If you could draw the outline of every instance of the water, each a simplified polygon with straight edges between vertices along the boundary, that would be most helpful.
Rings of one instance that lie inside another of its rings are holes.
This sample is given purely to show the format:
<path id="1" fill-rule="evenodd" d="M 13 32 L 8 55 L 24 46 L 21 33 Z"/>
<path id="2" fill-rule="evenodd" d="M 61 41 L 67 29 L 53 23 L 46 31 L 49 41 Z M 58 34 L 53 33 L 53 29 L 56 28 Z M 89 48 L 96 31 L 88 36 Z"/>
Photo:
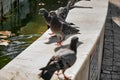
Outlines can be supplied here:
<path id="1" fill-rule="evenodd" d="M 5 39 L 5 40 L 9 40 L 10 41 L 8 45 L 6 46 L 2 45 L 1 47 L 0 45 L 0 68 L 4 67 L 5 65 L 13 59 L 24 50 L 38 38 L 47 30 L 47 27 L 44 20 L 43 16 L 38 15 L 37 12 L 38 14 L 38 9 L 44 7 L 48 10 L 54 10 L 58 8 L 60 6 L 66 6 L 64 5 L 68 2 L 67 1 L 61 0 L 36 0 L 31 3 L 28 0 L 27 4 L 28 3 L 30 3 L 26 5 L 30 5 L 29 10 L 32 10 L 34 11 L 28 11 L 29 13 L 29 15 L 24 12 L 22 12 L 22 9 L 24 9 L 28 10 L 29 9 L 24 8 L 29 6 L 25 6 L 21 8 L 20 9 L 21 12 L 20 13 L 16 13 L 13 11 L 17 11 L 16 9 L 11 11 L 11 12 L 6 15 L 7 19 L 8 20 L 3 21 L 3 24 L 4 26 L 2 30 L 10 30 L 15 33 L 15 36 L 10 37 Z M 36 6 L 36 10 L 34 9 L 32 8 L 35 8 L 31 6 Z M 11 15 L 11 13 L 15 14 L 16 15 Z M 38 5 L 34 5 L 37 4 L 40 4 Z M 33 3 L 34 3 L 36 4 L 32 4 Z M 38 2 L 35 2 L 36 1 Z M 22 20 L 19 20 L 20 19 Z"/>

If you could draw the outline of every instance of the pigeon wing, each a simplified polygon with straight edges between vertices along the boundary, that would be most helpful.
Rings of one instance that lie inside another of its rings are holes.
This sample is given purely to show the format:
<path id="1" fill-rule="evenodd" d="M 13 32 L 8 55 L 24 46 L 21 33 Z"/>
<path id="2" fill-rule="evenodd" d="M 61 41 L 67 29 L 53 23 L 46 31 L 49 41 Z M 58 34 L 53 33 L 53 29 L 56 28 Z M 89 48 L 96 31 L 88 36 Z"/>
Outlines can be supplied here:
<path id="1" fill-rule="evenodd" d="M 62 23 L 62 32 L 66 35 L 72 34 L 76 34 L 80 31 L 74 27 L 73 28 L 70 24 Z"/>
<path id="2" fill-rule="evenodd" d="M 75 52 L 69 49 L 65 49 L 58 52 L 59 56 L 58 54 L 59 57 L 58 62 L 62 61 L 61 62 L 60 64 L 59 62 L 59 66 L 61 69 L 65 69 L 70 67 L 74 64 L 76 60 L 76 56 Z M 61 67 L 61 65 L 62 65 L 62 66 Z"/>

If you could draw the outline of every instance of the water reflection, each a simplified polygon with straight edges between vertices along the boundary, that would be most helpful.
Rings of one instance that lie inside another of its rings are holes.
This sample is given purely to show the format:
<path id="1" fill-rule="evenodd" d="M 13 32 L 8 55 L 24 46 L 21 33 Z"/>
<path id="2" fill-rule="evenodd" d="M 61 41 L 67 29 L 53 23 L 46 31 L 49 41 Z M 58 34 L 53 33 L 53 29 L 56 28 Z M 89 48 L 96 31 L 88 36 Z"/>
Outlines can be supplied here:
<path id="1" fill-rule="evenodd" d="M 12 58 L 16 57 L 18 54 L 22 52 L 25 48 L 29 46 L 32 42 L 31 43 L 24 40 L 29 40 L 33 38 L 34 37 L 38 37 L 41 35 L 39 34 L 31 34 L 29 35 L 21 35 L 14 37 L 9 38 L 10 42 L 9 45 L 5 46 L 4 47 L 2 51 L 1 57 L 2 56 L 8 56 L 8 55 Z"/>

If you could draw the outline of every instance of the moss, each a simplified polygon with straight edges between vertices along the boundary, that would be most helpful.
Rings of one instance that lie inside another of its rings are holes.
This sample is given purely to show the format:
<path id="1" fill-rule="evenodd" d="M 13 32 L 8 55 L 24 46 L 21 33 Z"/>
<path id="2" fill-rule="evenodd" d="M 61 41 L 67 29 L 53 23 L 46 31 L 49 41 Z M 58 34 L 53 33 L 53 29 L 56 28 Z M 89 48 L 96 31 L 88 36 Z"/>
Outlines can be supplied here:
<path id="1" fill-rule="evenodd" d="M 11 57 L 5 56 L 4 57 L 0 57 L 0 70 L 2 68 L 13 59 L 9 58 Z"/>
<path id="2" fill-rule="evenodd" d="M 31 21 L 27 23 L 24 27 L 21 28 L 20 33 L 21 34 L 40 34 L 46 31 L 47 29 L 47 27 L 43 18 L 44 17 L 39 16 L 37 17 Z"/>

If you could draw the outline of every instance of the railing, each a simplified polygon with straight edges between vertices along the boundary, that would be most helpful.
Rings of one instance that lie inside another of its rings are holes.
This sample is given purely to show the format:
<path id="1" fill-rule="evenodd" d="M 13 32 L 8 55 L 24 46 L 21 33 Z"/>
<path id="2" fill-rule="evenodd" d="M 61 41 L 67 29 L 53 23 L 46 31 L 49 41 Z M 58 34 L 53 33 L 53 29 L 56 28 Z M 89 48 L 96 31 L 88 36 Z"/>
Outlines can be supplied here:
<path id="1" fill-rule="evenodd" d="M 79 41 L 83 43 L 83 44 L 80 45 L 77 50 L 77 60 L 74 65 L 65 72 L 66 75 L 71 76 L 72 80 L 99 80 L 101 66 L 102 54 L 103 45 L 104 31 L 104 26 L 106 18 L 108 5 L 108 0 L 94 0 L 90 1 L 81 1 L 77 3 L 76 4 L 77 8 L 72 9 L 69 13 L 67 18 L 66 21 L 74 23 L 76 26 L 80 27 L 80 33 L 82 34 L 73 35 L 79 37 Z M 30 46 L 13 60 L 2 69 L 0 71 L 0 80 L 42 80 L 38 78 L 38 74 L 40 73 L 39 68 L 40 68 L 46 65 L 49 60 L 55 53 L 54 49 L 56 49 L 56 47 L 54 41 L 56 40 L 52 39 L 49 41 L 44 38 L 49 37 L 51 36 L 47 34 L 51 32 L 52 31 L 48 30 L 37 40 Z M 70 41 L 73 36 L 72 36 L 63 42 L 63 46 L 69 44 Z M 56 80 L 58 79 L 55 74 L 52 78 L 52 80 Z M 89 8 L 82 8 L 78 6 L 87 7 Z"/>

